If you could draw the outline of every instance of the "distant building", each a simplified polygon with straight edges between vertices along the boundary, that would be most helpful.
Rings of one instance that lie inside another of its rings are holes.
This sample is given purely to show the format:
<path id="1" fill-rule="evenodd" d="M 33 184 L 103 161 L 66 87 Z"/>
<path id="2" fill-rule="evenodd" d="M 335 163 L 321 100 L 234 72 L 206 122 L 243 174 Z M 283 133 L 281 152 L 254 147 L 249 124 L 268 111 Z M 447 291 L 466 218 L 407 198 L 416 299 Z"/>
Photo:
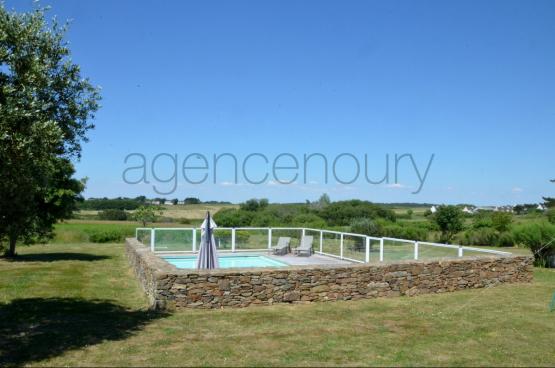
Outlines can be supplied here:
<path id="1" fill-rule="evenodd" d="M 537 210 L 544 211 L 548 208 L 544 207 L 546 206 L 542 204 L 538 204 L 538 206 L 536 208 Z"/>
<path id="2" fill-rule="evenodd" d="M 471 214 L 474 213 L 473 209 L 469 208 L 470 207 L 465 206 L 462 211 L 465 213 Z"/>
<path id="3" fill-rule="evenodd" d="M 430 209 L 430 211 L 432 214 L 437 212 L 437 210 L 436 206 L 432 206 Z"/>

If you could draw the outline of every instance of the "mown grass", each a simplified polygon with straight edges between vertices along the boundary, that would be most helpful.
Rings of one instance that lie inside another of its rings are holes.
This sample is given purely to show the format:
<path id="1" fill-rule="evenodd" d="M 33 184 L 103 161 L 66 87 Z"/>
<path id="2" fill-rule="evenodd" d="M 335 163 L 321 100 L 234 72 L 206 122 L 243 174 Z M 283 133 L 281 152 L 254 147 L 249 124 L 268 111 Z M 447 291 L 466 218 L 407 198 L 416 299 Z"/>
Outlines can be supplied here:
<path id="1" fill-rule="evenodd" d="M 379 365 L 554 366 L 555 312 L 548 312 L 548 305 L 555 290 L 555 270 L 536 269 L 534 282 L 437 295 L 299 305 L 285 305 L 204 311 L 182 311 L 167 315 L 151 313 L 145 310 L 146 300 L 128 267 L 120 244 L 51 244 L 19 248 L 21 258 L 16 261 L 0 260 L 0 364 L 24 364 L 42 366 L 74 365 L 78 366 L 109 365 L 126 366 L 199 365 L 226 366 L 249 365 L 288 365 L 292 366 L 323 365 Z"/>

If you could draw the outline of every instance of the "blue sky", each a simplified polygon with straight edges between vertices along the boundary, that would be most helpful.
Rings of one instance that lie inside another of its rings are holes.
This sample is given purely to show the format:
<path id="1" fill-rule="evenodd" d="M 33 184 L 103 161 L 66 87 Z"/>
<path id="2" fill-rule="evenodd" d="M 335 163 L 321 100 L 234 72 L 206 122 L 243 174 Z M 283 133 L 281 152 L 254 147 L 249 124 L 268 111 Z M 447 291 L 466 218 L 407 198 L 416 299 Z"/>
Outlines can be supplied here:
<path id="1" fill-rule="evenodd" d="M 555 2 L 551 1 L 242 1 L 50 1 L 41 2 L 52 7 L 50 14 L 73 21 L 68 34 L 74 61 L 81 65 L 83 74 L 102 87 L 103 102 L 81 160 L 77 163 L 78 175 L 90 177 L 86 196 L 157 196 L 151 184 L 125 184 L 122 179 L 126 154 L 141 153 L 150 161 L 159 153 L 177 154 L 180 166 L 187 154 L 200 153 L 208 157 L 229 151 L 241 160 L 251 153 L 263 153 L 271 160 L 268 166 L 254 159 L 247 165 L 252 176 L 262 177 L 278 154 L 287 151 L 302 160 L 303 154 L 322 153 L 331 161 L 341 153 L 351 153 L 363 163 L 365 153 L 369 159 L 368 171 L 377 178 L 384 175 L 386 155 L 410 153 L 423 171 L 433 153 L 434 157 L 421 192 L 414 194 L 420 183 L 408 159 L 400 165 L 399 181 L 372 185 L 362 180 L 347 185 L 335 182 L 323 183 L 323 175 L 315 173 L 306 181 L 284 186 L 271 178 L 263 184 L 232 183 L 231 167 L 221 166 L 216 184 L 192 185 L 179 176 L 176 191 L 166 198 L 197 196 L 205 200 L 239 201 L 256 196 L 282 202 L 313 200 L 326 191 L 333 200 L 359 198 L 379 202 L 411 202 L 505 204 L 540 201 L 542 195 L 555 195 L 554 171 L 555 87 Z M 338 161 L 338 174 L 353 177 L 353 161 Z M 171 175 L 174 167 L 161 159 L 156 167 L 160 177 Z M 32 1 L 5 1 L 6 8 L 30 9 Z"/>

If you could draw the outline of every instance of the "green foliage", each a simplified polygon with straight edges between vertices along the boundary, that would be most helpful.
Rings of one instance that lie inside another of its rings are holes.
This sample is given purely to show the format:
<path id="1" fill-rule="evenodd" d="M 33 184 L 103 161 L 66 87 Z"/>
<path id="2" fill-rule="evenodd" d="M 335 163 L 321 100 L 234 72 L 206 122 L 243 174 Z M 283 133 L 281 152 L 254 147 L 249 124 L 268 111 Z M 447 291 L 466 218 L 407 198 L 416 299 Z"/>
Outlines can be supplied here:
<path id="1" fill-rule="evenodd" d="M 163 211 L 159 207 L 155 206 L 140 206 L 133 214 L 133 218 L 137 221 L 141 222 L 144 228 L 148 222 L 156 222 L 158 217 L 162 215 Z"/>
<path id="2" fill-rule="evenodd" d="M 95 243 L 105 243 L 120 242 L 124 241 L 126 235 L 122 230 L 117 230 L 111 229 L 113 230 L 104 230 L 96 231 L 89 233 L 89 241 Z"/>
<path id="3" fill-rule="evenodd" d="M 396 238 L 412 240 L 419 240 L 423 241 L 428 240 L 429 236 L 429 230 L 425 227 L 416 226 L 408 223 L 402 225 L 397 223 L 393 223 L 383 227 L 383 231 L 382 236 Z"/>
<path id="4" fill-rule="evenodd" d="M 358 218 L 369 218 L 371 219 L 384 218 L 394 222 L 396 218 L 395 214 L 392 210 L 384 208 L 370 202 L 358 200 L 352 200 L 346 201 L 335 202 L 329 205 L 319 212 L 319 215 L 326 220 L 327 224 L 333 226 L 348 226 L 353 219 Z"/>
<path id="5" fill-rule="evenodd" d="M 493 225 L 491 213 L 486 211 L 481 211 L 473 215 L 472 222 L 472 228 L 474 229 L 487 228 L 491 228 Z"/>
<path id="6" fill-rule="evenodd" d="M 263 210 L 263 209 L 267 208 L 269 203 L 267 199 L 250 199 L 243 203 L 239 205 L 241 210 L 254 212 Z"/>
<path id="7" fill-rule="evenodd" d="M 200 199 L 192 197 L 187 197 L 189 198 L 185 198 L 184 203 L 185 204 L 199 204 L 201 203 Z"/>
<path id="8" fill-rule="evenodd" d="M 462 210 L 459 207 L 450 205 L 443 205 L 438 207 L 436 212 L 433 216 L 433 218 L 438 227 L 441 232 L 441 236 L 440 241 L 447 243 L 449 243 L 455 234 L 462 230 L 463 230 L 463 220 L 464 218 Z"/>
<path id="9" fill-rule="evenodd" d="M 548 208 L 555 208 L 555 198 L 551 197 L 543 197 L 544 202 L 545 201 L 544 205 Z"/>
<path id="10" fill-rule="evenodd" d="M 105 210 L 98 213 L 98 218 L 102 220 L 121 221 L 126 221 L 128 218 L 127 212 L 123 210 L 115 209 L 107 209 L 109 210 Z"/>
<path id="11" fill-rule="evenodd" d="M 90 198 L 83 201 L 78 204 L 78 208 L 82 210 L 106 210 L 110 209 L 125 210 L 134 210 L 143 205 L 146 199 L 143 197 L 138 197 L 134 199 L 130 198 L 125 198 L 119 197 L 111 199 L 105 198 Z"/>
<path id="12" fill-rule="evenodd" d="M 549 222 L 553 224 L 555 224 L 555 208 L 550 208 L 547 212 L 546 214 Z"/>
<path id="13" fill-rule="evenodd" d="M 89 121 L 98 110 L 99 91 L 80 75 L 79 67 L 70 61 L 70 52 L 64 39 L 65 27 L 61 27 L 54 21 L 49 24 L 45 18 L 43 9 L 38 8 L 28 13 L 8 12 L 0 2 L 0 106 L 0 243 L 7 240 L 9 244 L 8 255 L 14 256 L 17 241 L 32 242 L 52 235 L 53 226 L 58 219 L 69 218 L 86 183 L 71 178 L 75 171 L 70 159 L 80 157 L 82 141 L 86 141 L 86 132 L 94 126 Z"/>
<path id="14" fill-rule="evenodd" d="M 462 245 L 470 245 L 493 246 L 497 246 L 499 242 L 500 235 L 496 230 L 491 227 L 487 227 L 481 226 L 481 227 L 470 229 L 464 232 L 458 241 Z"/>
<path id="15" fill-rule="evenodd" d="M 375 221 L 368 218 L 357 218 L 352 220 L 350 226 L 350 230 L 352 233 L 368 235 L 369 236 L 381 237 L 383 234 L 383 226 L 379 223 Z"/>
<path id="16" fill-rule="evenodd" d="M 243 227 L 250 226 L 252 221 L 255 216 L 253 212 L 249 211 L 234 209 L 228 208 L 230 209 L 224 209 L 218 212 L 213 216 L 214 220 L 219 226 L 224 227 Z"/>
<path id="17" fill-rule="evenodd" d="M 310 213 L 301 213 L 292 218 L 291 225 L 301 227 L 315 228 L 317 229 L 326 227 L 326 222 L 320 217 L 314 214 Z"/>
<path id="18" fill-rule="evenodd" d="M 553 257 L 555 254 L 555 225 L 545 222 L 534 223 L 517 226 L 513 231 L 515 242 L 528 248 L 534 253 L 535 263 L 538 266 L 547 266 L 549 262 L 549 257 Z"/>
<path id="19" fill-rule="evenodd" d="M 505 212 L 493 212 L 491 215 L 491 219 L 493 228 L 500 232 L 504 232 L 508 231 L 513 220 L 513 217 L 511 213 Z"/>

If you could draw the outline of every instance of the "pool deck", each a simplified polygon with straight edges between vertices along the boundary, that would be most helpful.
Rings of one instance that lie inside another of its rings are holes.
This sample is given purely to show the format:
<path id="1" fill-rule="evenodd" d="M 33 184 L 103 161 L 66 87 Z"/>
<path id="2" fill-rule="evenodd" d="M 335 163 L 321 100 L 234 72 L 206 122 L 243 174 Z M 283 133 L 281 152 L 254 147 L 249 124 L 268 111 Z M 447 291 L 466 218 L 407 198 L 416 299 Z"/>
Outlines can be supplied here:
<path id="1" fill-rule="evenodd" d="M 293 266 L 312 265 L 349 265 L 354 263 L 348 261 L 342 260 L 332 257 L 322 255 L 318 254 L 314 254 L 309 257 L 305 256 L 298 256 L 291 254 L 280 256 L 273 255 L 269 254 L 264 254 L 266 257 L 274 259 L 288 264 Z"/>

